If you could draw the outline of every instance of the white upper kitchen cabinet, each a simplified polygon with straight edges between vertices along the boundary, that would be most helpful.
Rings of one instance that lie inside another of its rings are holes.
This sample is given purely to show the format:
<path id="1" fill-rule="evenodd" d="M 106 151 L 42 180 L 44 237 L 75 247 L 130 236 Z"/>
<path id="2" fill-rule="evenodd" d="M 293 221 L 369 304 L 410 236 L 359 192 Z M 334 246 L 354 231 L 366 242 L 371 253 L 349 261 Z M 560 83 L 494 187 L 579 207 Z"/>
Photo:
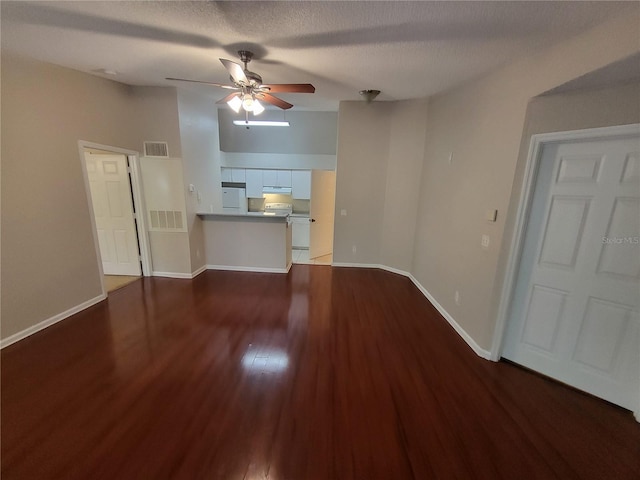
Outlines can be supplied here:
<path id="1" fill-rule="evenodd" d="M 311 171 L 307 170 L 295 170 L 291 172 L 291 179 L 292 195 L 293 199 L 311 199 Z"/>
<path id="2" fill-rule="evenodd" d="M 278 186 L 277 183 L 277 175 L 276 170 L 262 170 L 262 174 L 263 184 L 265 186 Z"/>
<path id="3" fill-rule="evenodd" d="M 224 182 L 245 183 L 246 179 L 245 169 L 239 168 L 231 168 L 221 167 L 221 181 Z"/>
<path id="4" fill-rule="evenodd" d="M 292 179 L 291 170 L 262 170 L 263 182 L 263 186 L 276 187 L 292 187 Z"/>
<path id="5" fill-rule="evenodd" d="M 281 187 L 292 187 L 292 170 L 276 170 L 277 182 L 276 186 Z"/>
<path id="6" fill-rule="evenodd" d="M 256 169 L 246 169 L 246 198 L 262 198 L 263 190 L 263 171 Z"/>

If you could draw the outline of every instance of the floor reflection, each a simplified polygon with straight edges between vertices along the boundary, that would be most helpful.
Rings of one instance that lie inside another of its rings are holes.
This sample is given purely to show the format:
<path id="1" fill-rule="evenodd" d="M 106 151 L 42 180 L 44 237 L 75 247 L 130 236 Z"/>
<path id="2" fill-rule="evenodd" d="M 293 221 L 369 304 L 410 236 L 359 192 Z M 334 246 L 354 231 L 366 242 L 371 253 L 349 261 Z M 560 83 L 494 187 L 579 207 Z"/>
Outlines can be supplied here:
<path id="1" fill-rule="evenodd" d="M 289 358 L 287 354 L 284 350 L 274 348 L 264 347 L 249 344 L 248 348 L 242 358 L 242 365 L 244 369 L 254 373 L 280 373 L 287 369 L 289 362 Z"/>

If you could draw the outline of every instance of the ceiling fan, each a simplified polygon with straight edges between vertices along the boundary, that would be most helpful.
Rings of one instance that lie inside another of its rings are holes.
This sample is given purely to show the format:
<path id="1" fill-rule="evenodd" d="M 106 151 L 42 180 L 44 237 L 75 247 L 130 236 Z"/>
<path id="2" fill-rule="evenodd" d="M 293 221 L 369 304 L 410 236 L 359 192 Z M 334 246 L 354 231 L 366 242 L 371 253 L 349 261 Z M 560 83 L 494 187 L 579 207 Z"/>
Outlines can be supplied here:
<path id="1" fill-rule="evenodd" d="M 244 68 L 238 63 L 222 58 L 220 60 L 229 73 L 232 86 L 218 83 L 169 77 L 165 80 L 192 82 L 216 86 L 234 91 L 216 103 L 220 104 L 227 103 L 237 114 L 242 107 L 247 114 L 251 112 L 255 115 L 262 113 L 265 109 L 260 100 L 285 110 L 291 108 L 293 105 L 271 94 L 274 93 L 315 93 L 315 87 L 310 84 L 262 84 L 262 76 L 248 70 L 247 65 L 253 57 L 253 53 L 246 50 L 238 51 L 240 59 L 244 64 Z"/>

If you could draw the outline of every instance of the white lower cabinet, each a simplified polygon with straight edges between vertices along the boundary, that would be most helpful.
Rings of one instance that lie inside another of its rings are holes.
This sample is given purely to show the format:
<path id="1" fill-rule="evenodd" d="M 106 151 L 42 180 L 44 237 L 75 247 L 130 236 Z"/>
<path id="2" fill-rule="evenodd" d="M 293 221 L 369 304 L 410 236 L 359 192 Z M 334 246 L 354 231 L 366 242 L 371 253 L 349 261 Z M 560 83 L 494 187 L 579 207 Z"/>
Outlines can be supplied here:
<path id="1" fill-rule="evenodd" d="M 293 248 L 302 248 L 309 249 L 310 233 L 310 225 L 308 217 L 291 217 L 292 227 L 292 244 Z"/>

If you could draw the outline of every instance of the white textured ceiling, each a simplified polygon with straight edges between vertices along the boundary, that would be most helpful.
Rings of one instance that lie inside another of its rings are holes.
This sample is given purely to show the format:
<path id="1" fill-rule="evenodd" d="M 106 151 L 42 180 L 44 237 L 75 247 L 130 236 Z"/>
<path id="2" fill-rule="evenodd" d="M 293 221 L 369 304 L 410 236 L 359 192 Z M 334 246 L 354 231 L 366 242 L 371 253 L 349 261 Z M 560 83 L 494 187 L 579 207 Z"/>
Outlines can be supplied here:
<path id="1" fill-rule="evenodd" d="M 102 68 L 119 72 L 115 80 L 132 85 L 172 85 L 197 90 L 216 98 L 225 96 L 227 91 L 214 87 L 188 85 L 165 81 L 165 76 L 228 83 L 228 75 L 217 58 L 222 57 L 238 61 L 236 50 L 249 49 L 257 54 L 249 69 L 262 75 L 265 83 L 314 83 L 316 94 L 279 94 L 282 98 L 296 105 L 295 109 L 336 110 L 339 100 L 358 100 L 360 89 L 380 89 L 379 100 L 420 98 L 444 91 L 507 63 L 578 34 L 611 16 L 625 14 L 638 15 L 639 2 L 427 2 L 381 1 L 321 2 L 202 2 L 168 1 L 124 2 L 114 1 L 62 2 L 13 2 L 1 0 L 1 44 L 3 52 L 12 52 L 94 74 Z"/>

